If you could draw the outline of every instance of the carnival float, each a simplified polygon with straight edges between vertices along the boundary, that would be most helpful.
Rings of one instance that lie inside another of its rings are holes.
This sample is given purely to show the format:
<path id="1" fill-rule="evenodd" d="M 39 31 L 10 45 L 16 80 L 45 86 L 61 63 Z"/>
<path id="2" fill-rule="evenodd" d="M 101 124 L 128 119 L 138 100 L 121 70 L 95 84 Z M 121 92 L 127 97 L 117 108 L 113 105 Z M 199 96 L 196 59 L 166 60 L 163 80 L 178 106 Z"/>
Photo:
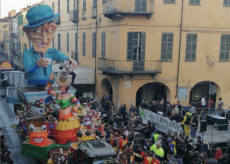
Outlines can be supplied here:
<path id="1" fill-rule="evenodd" d="M 19 123 L 11 126 L 23 139 L 21 154 L 27 156 L 40 160 L 40 163 L 58 164 L 73 163 L 71 164 L 79 163 L 94 164 L 102 162 L 115 163 L 115 152 L 111 145 L 101 139 L 108 138 L 111 132 L 104 130 L 104 126 L 101 121 L 101 116 L 99 111 L 89 109 L 95 100 L 83 104 L 75 96 L 76 89 L 71 86 L 72 80 L 69 74 L 72 70 L 77 68 L 77 62 L 59 51 L 55 49 L 49 49 L 50 45 L 57 27 L 53 20 L 57 18 L 59 14 L 54 14 L 52 9 L 47 5 L 38 5 L 29 9 L 26 16 L 28 23 L 23 27 L 23 31 L 27 34 L 27 38 L 33 43 L 31 47 L 23 52 L 23 66 L 26 72 L 14 71 L 7 71 L 4 75 L 9 83 L 14 84 L 7 88 L 6 102 L 14 104 L 14 111 Z M 53 72 L 52 67 L 52 61 L 58 61 L 62 70 Z"/>

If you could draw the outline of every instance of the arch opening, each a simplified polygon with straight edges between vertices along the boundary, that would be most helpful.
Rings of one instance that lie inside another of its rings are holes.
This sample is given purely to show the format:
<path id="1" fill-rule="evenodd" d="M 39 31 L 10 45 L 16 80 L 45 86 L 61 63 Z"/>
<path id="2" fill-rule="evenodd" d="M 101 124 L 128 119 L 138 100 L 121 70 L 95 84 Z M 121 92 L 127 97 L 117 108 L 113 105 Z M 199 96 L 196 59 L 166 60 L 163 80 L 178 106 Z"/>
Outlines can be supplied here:
<path id="1" fill-rule="evenodd" d="M 144 85 L 139 88 L 136 94 L 136 106 L 139 106 L 143 100 L 146 100 L 150 105 L 153 100 L 157 101 L 163 99 L 161 98 L 165 99 L 163 100 L 170 99 L 170 91 L 168 87 L 165 84 L 157 82 L 152 82 L 154 83 L 148 83 Z"/>
<path id="2" fill-rule="evenodd" d="M 105 78 L 104 78 L 101 83 L 101 88 L 103 96 L 105 97 L 106 93 L 108 93 L 109 97 L 110 100 L 113 101 L 113 91 L 112 86 L 109 80 Z"/>
<path id="3" fill-rule="evenodd" d="M 201 108 L 201 98 L 204 96 L 207 103 L 206 102 L 207 107 L 214 107 L 216 102 L 218 102 L 218 98 L 221 97 L 221 91 L 219 86 L 215 83 L 211 81 L 202 81 L 204 82 L 200 82 L 194 85 L 190 92 L 190 103 L 196 104 L 196 106 Z M 214 103 L 210 103 L 208 106 L 209 101 Z"/>

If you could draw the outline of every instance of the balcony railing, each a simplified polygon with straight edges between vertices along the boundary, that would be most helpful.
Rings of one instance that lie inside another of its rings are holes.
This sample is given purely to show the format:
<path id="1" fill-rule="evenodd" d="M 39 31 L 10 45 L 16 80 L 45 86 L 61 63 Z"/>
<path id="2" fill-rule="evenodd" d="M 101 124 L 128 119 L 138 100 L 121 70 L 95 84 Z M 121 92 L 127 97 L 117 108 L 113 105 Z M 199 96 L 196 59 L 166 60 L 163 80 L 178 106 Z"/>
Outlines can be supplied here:
<path id="1" fill-rule="evenodd" d="M 69 20 L 75 23 L 76 22 L 78 21 L 78 10 L 73 10 L 69 12 Z"/>
<path id="2" fill-rule="evenodd" d="M 99 58 L 98 61 L 98 70 L 99 70 L 106 74 L 150 74 L 161 73 L 162 71 L 162 65 L 160 60 L 144 60 L 134 61 L 116 60 L 112 60 L 101 58 Z"/>
<path id="3" fill-rule="evenodd" d="M 154 0 L 107 0 L 107 1 L 103 3 L 103 12 L 104 16 L 109 18 L 112 19 L 114 14 L 115 15 L 118 16 L 122 16 L 128 14 L 139 15 L 143 15 L 149 17 L 154 13 Z"/>

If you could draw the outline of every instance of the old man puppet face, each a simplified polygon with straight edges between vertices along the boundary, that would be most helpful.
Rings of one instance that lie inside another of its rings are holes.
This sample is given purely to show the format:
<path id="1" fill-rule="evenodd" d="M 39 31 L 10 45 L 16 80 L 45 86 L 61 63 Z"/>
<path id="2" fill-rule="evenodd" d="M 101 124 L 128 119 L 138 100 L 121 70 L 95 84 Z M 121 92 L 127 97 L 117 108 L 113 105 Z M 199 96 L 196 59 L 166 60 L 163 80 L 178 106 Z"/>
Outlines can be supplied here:
<path id="1" fill-rule="evenodd" d="M 36 27 L 24 27 L 23 30 L 27 35 L 28 41 L 29 39 L 32 43 L 34 51 L 40 53 L 46 53 L 48 49 L 49 48 L 51 43 L 54 36 L 54 34 L 57 28 L 57 25 L 53 22 L 55 21 L 50 21 Z"/>

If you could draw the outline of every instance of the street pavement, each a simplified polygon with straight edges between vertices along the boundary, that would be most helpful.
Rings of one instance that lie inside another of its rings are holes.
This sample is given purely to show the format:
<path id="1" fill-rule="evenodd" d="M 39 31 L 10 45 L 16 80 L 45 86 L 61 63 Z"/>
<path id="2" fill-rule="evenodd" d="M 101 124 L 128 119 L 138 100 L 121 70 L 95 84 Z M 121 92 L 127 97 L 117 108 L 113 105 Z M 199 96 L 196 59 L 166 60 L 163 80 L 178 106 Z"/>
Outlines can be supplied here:
<path id="1" fill-rule="evenodd" d="M 4 97 L 0 97 L 0 126 L 3 130 L 0 132 L 7 137 L 6 143 L 9 145 L 9 151 L 13 152 L 12 153 L 10 157 L 11 157 L 15 164 L 39 164 L 39 163 L 36 159 L 28 157 L 21 155 L 21 149 L 23 140 L 22 139 L 17 133 L 14 133 L 14 128 L 13 130 L 10 126 L 13 124 L 18 124 L 18 119 L 16 119 L 16 117 L 13 111 L 13 105 L 11 104 L 7 104 Z"/>

